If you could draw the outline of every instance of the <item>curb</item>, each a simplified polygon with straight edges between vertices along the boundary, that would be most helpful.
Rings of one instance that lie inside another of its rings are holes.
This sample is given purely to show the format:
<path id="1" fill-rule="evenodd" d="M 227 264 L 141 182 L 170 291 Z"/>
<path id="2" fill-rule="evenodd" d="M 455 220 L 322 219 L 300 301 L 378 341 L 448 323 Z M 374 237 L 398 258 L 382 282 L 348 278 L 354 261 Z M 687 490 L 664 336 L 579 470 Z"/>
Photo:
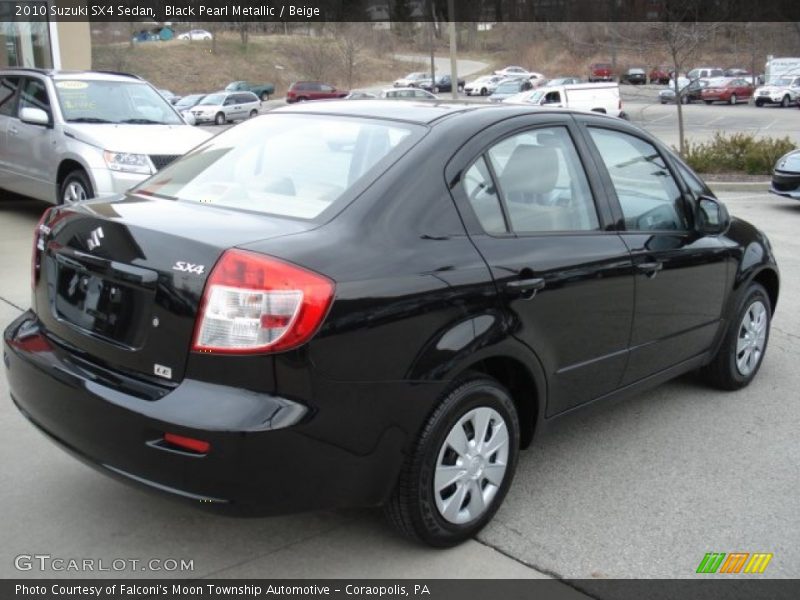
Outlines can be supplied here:
<path id="1" fill-rule="evenodd" d="M 767 192 L 770 188 L 771 184 L 771 180 L 742 182 L 740 181 L 704 181 L 713 192 Z"/>

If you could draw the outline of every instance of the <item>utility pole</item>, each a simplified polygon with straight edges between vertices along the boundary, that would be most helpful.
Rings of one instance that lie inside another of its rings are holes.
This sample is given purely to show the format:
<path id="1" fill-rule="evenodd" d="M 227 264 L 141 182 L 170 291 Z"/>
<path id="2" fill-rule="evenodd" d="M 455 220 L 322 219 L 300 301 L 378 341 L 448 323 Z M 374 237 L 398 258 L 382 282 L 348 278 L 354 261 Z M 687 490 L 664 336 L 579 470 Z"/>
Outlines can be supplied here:
<path id="1" fill-rule="evenodd" d="M 454 100 L 458 100 L 458 84 L 457 61 L 457 45 L 456 28 L 454 6 L 454 0 L 448 0 L 449 35 L 450 39 L 450 60 L 451 82 L 451 95 Z"/>

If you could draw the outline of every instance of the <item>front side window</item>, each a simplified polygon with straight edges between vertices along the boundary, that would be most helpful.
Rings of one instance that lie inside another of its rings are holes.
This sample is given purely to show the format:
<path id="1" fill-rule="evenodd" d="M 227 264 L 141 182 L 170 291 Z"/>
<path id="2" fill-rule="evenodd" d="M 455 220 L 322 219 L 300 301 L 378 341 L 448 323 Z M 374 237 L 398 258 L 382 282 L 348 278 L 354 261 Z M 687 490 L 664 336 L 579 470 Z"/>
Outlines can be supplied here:
<path id="1" fill-rule="evenodd" d="M 492 147 L 487 153 L 505 204 L 512 229 L 518 233 L 532 233 L 562 231 L 590 231 L 599 229 L 599 222 L 587 178 L 572 140 L 565 127 L 548 127 L 525 132 L 506 139 Z"/>
<path id="2" fill-rule="evenodd" d="M 617 131 L 591 127 L 589 131 L 609 174 L 623 213 L 626 229 L 633 231 L 686 230 L 687 226 L 680 190 L 659 151 L 651 144 L 635 136 Z"/>
<path id="3" fill-rule="evenodd" d="M 37 108 L 43 110 L 49 115 L 51 111 L 49 96 L 44 83 L 37 79 L 27 79 L 25 86 L 21 95 L 19 108 Z"/>
<path id="4" fill-rule="evenodd" d="M 242 126 L 229 129 L 183 157 L 134 189 L 134 193 L 240 209 L 302 219 L 314 219 L 348 193 L 356 184 L 376 178 L 389 164 L 418 140 L 426 130 L 421 126 L 373 120 L 312 115 L 271 114 Z"/>
<path id="5" fill-rule="evenodd" d="M 145 83 L 137 81 L 80 80 L 57 79 L 54 84 L 63 116 L 67 122 L 134 124 L 182 124 L 182 121 L 168 101 L 155 90 Z"/>

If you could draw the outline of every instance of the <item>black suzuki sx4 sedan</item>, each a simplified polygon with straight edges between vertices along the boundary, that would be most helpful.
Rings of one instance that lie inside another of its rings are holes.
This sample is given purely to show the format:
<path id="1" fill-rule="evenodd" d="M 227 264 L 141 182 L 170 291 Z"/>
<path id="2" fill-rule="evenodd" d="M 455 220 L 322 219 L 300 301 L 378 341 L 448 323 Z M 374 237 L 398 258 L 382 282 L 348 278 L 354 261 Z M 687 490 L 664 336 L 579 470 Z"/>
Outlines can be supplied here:
<path id="1" fill-rule="evenodd" d="M 335 507 L 380 505 L 403 532 L 433 546 L 451 546 L 475 534 L 496 513 L 512 481 L 520 451 L 547 422 L 594 401 L 626 396 L 699 368 L 714 386 L 731 390 L 745 386 L 756 376 L 764 356 L 779 289 L 778 269 L 766 235 L 745 221 L 733 219 L 700 179 L 660 142 L 623 120 L 599 114 L 528 108 L 366 100 L 316 103 L 279 109 L 222 132 L 122 196 L 55 207 L 45 213 L 35 231 L 32 262 L 32 307 L 5 330 L 4 359 L 13 400 L 26 417 L 53 440 L 108 475 L 204 505 L 252 515 Z"/>

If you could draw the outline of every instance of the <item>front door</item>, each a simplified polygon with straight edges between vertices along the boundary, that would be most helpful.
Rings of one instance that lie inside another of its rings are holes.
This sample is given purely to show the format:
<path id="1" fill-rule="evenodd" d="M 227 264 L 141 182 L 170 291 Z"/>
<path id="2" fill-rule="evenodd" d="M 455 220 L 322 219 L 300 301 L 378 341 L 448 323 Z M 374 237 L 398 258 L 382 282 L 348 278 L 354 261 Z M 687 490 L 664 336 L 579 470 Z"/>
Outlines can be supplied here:
<path id="1" fill-rule="evenodd" d="M 553 415 L 613 391 L 619 384 L 625 367 L 634 301 L 630 254 L 618 233 L 604 230 L 609 212 L 595 182 L 588 176 L 579 150 L 582 145 L 571 117 L 555 115 L 546 117 L 517 117 L 480 134 L 482 143 L 463 158 L 463 178 L 453 190 L 473 241 L 490 268 L 498 290 L 499 304 L 513 335 L 535 351 L 548 377 L 547 415 Z M 488 148 L 483 142 L 493 139 Z"/>
<path id="2" fill-rule="evenodd" d="M 720 326 L 726 292 L 730 254 L 723 238 L 699 235 L 693 228 L 693 199 L 678 179 L 661 151 L 646 139 L 616 129 L 605 119 L 602 124 L 588 126 L 589 137 L 608 173 L 607 186 L 618 201 L 614 208 L 624 226 L 622 237 L 630 250 L 635 268 L 636 304 L 630 346 L 630 356 L 623 383 L 631 383 L 705 352 L 712 346 Z"/>

